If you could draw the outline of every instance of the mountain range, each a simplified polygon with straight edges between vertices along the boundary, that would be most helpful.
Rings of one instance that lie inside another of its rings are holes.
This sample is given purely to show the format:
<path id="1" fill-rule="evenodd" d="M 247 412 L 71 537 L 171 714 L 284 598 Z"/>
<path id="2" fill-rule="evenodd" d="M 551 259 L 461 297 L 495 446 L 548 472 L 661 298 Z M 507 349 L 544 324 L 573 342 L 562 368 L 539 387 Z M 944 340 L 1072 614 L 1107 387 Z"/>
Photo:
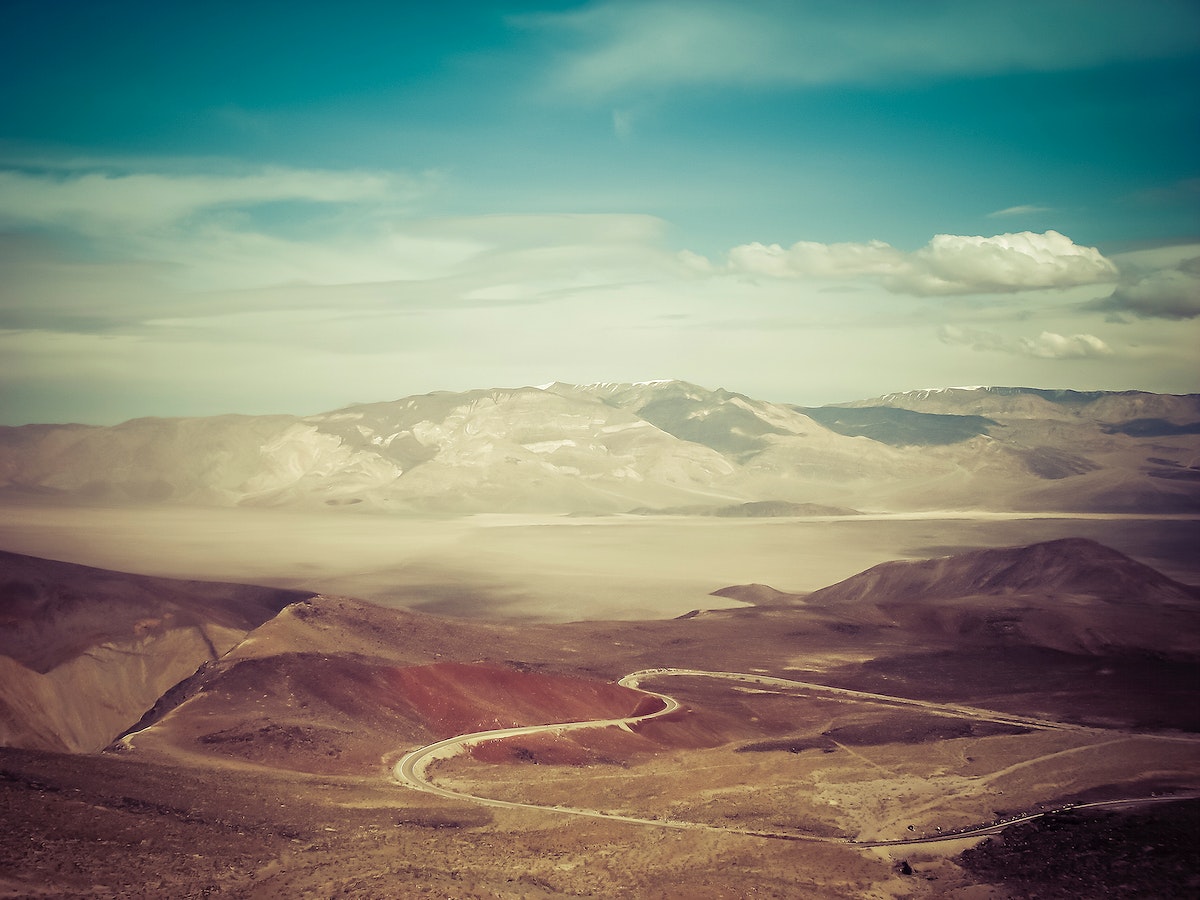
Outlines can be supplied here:
<path id="1" fill-rule="evenodd" d="M 952 509 L 1164 513 L 1200 511 L 1200 395 L 1058 391 L 1027 388 L 960 388 L 911 392 L 831 406 L 807 407 L 766 401 L 677 380 L 438 392 L 387 402 L 360 404 L 321 414 L 137 419 L 114 426 L 32 425 L 0 428 L 0 498 L 15 502 L 177 503 L 228 506 L 358 507 L 364 510 L 447 513 L 498 512 L 770 514 L 770 502 L 783 515 Z"/>

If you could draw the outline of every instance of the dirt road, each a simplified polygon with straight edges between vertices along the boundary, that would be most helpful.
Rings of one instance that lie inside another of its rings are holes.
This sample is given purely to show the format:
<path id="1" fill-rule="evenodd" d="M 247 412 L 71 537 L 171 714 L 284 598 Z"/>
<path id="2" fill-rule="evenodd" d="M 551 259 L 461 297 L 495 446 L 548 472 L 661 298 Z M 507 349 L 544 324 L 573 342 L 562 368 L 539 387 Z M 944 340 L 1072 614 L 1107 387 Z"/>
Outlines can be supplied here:
<path id="1" fill-rule="evenodd" d="M 499 808 L 546 811 L 664 828 L 716 831 L 783 840 L 843 843 L 865 848 L 925 844 L 993 835 L 1008 826 L 1061 811 L 1057 809 L 1016 815 L 999 822 L 985 823 L 934 835 L 891 840 L 862 841 L 789 833 L 748 830 L 702 823 L 637 817 L 580 808 L 498 800 L 440 786 L 433 782 L 427 770 L 436 760 L 452 758 L 484 742 L 537 734 L 561 734 L 567 731 L 614 727 L 630 730 L 634 724 L 669 715 L 683 708 L 674 697 L 640 688 L 641 681 L 662 677 L 702 677 L 744 682 L 787 690 L 829 694 L 855 701 L 916 708 L 928 713 L 1031 728 L 1106 733 L 1098 729 L 955 704 L 941 704 L 748 673 L 715 672 L 672 668 L 659 668 L 636 671 L 618 680 L 621 686 L 641 691 L 662 701 L 662 708 L 646 714 L 622 718 L 522 726 L 471 733 L 442 740 L 406 753 L 393 768 L 393 781 L 408 787 L 448 798 Z M 1076 804 L 1068 808 L 1118 807 L 1200 797 L 1200 792 L 1166 797 L 1144 797 Z"/>

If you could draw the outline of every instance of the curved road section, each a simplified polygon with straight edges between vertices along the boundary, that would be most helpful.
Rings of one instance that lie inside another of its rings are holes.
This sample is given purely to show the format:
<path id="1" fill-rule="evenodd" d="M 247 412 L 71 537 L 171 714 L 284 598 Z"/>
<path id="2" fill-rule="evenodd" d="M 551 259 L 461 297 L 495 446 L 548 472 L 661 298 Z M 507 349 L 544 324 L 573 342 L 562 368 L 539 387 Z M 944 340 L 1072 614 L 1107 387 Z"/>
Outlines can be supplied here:
<path id="1" fill-rule="evenodd" d="M 632 730 L 632 725 L 669 715 L 682 708 L 674 697 L 640 688 L 641 680 L 672 676 L 716 678 L 777 688 L 829 694 L 852 700 L 918 709 L 934 714 L 1034 728 L 1093 731 L 1097 729 L 954 704 L 941 704 L 790 680 L 763 675 L 670 668 L 644 669 L 625 676 L 617 683 L 660 699 L 662 708 L 649 713 L 622 718 L 522 726 L 484 731 L 448 738 L 411 751 L 402 757 L 392 770 L 395 782 L 416 790 L 496 808 L 538 810 L 674 829 L 714 831 L 785 840 L 842 843 L 865 848 L 932 843 L 978 837 L 997 833 L 1009 825 L 1036 819 L 1060 810 L 1040 811 L 931 836 L 893 840 L 865 841 L 789 833 L 759 831 L 657 818 L 643 818 L 572 807 L 543 805 L 493 799 L 439 786 L 432 781 L 428 769 L 436 760 L 452 758 L 484 742 L 537 734 L 561 734 L 567 731 L 612 727 Z M 1077 804 L 1062 808 L 1115 807 L 1200 797 L 1200 791 L 1181 795 L 1134 798 Z"/>
<path id="2" fill-rule="evenodd" d="M 673 697 L 646 691 L 648 695 L 656 697 L 663 702 L 662 708 L 646 714 L 623 718 L 523 726 L 472 733 L 442 740 L 407 753 L 393 768 L 394 779 L 400 783 L 416 789 L 455 799 L 465 799 L 484 804 L 507 808 L 556 808 L 488 799 L 440 787 L 429 780 L 428 769 L 435 760 L 452 758 L 484 742 L 542 733 L 561 734 L 566 731 L 617 726 L 629 730 L 633 724 L 665 716 L 677 711 L 682 707 Z"/>

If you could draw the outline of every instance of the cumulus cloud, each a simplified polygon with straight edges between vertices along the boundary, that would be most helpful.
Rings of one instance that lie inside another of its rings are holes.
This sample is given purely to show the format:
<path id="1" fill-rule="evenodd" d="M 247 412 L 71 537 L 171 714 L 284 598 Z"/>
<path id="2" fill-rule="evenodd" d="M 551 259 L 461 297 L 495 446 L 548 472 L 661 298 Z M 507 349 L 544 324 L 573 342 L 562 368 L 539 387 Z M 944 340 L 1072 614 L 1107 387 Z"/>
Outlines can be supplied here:
<path id="1" fill-rule="evenodd" d="M 1090 334 L 1078 334 L 1066 336 L 1044 330 L 1036 339 L 1024 338 L 1020 339 L 1020 345 L 1023 353 L 1027 356 L 1050 359 L 1074 359 L 1112 355 L 1113 351 L 1102 339 Z"/>
<path id="2" fill-rule="evenodd" d="M 1080 246 L 1055 230 L 1040 234 L 1027 232 L 989 237 L 938 235 L 912 256 L 910 268 L 898 274 L 894 282 L 896 288 L 918 294 L 956 294 L 980 292 L 1002 292 L 1046 288 L 1059 288 L 1116 280 L 1117 268 L 1094 248 Z"/>
<path id="3" fill-rule="evenodd" d="M 1041 233 L 1024 232 L 987 237 L 938 234 L 924 247 L 908 255 L 883 242 L 825 244 L 801 241 L 786 249 L 778 245 L 749 244 L 733 248 L 728 255 L 730 271 L 784 278 L 812 277 L 833 278 L 877 277 L 892 292 L 925 296 L 1015 292 L 1116 281 L 1119 270 L 1095 248 L 1080 246 L 1056 231 Z"/>
<path id="4" fill-rule="evenodd" d="M 807 85 L 876 82 L 899 78 L 1007 72 L 1068 70 L 1128 60 L 1168 57 L 1200 47 L 1200 8 L 1186 0 L 1159 0 L 1152 15 L 1136 0 L 1116 0 L 1102 4 L 1082 4 L 1076 0 L 1011 0 L 1003 4 L 965 3 L 903 4 L 888 0 L 861 0 L 853 4 L 800 4 L 787 0 L 760 0 L 752 5 L 730 0 L 611 0 L 565 12 L 516 19 L 519 24 L 547 30 L 580 48 L 564 56 L 552 79 L 555 85 L 572 92 L 605 95 L 631 88 L 725 84 Z"/>
<path id="5" fill-rule="evenodd" d="M 1140 318 L 1156 318 L 1180 320 L 1200 317 L 1200 255 L 1182 260 L 1172 267 L 1147 271 L 1132 269 L 1110 295 L 1089 305 L 1091 309 L 1107 311 L 1118 317 L 1126 314 Z"/>
<path id="6" fill-rule="evenodd" d="M 1113 351 L 1102 339 L 1090 334 L 1077 334 L 1066 336 L 1045 330 L 1035 338 L 1023 337 L 1009 337 L 993 331 L 955 325 L 943 325 L 938 332 L 939 340 L 944 344 L 966 346 L 978 351 L 996 352 L 1041 359 L 1076 359 L 1093 358 L 1113 355 Z"/>

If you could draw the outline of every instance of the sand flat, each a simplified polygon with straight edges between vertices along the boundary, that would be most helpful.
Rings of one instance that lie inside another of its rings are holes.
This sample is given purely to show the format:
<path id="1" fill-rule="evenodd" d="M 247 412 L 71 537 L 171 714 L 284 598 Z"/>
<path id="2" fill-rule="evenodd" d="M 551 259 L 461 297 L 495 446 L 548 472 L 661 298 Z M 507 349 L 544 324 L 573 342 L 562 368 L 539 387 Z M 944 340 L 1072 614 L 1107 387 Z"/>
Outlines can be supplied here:
<path id="1" fill-rule="evenodd" d="M 170 577 L 243 582 L 344 594 L 386 605 L 407 606 L 450 615 L 543 620 L 672 618 L 693 609 L 739 605 L 708 594 L 731 584 L 762 583 L 788 592 L 814 591 L 886 560 L 944 555 L 978 547 L 1018 545 L 1066 537 L 1091 537 L 1186 583 L 1200 584 L 1200 516 L 1068 516 L 959 512 L 812 518 L 740 519 L 689 517 L 498 515 L 423 517 L 374 515 L 341 510 L 311 511 L 169 507 L 85 507 L 10 505 L 0 508 L 0 549 L 110 569 Z"/>

